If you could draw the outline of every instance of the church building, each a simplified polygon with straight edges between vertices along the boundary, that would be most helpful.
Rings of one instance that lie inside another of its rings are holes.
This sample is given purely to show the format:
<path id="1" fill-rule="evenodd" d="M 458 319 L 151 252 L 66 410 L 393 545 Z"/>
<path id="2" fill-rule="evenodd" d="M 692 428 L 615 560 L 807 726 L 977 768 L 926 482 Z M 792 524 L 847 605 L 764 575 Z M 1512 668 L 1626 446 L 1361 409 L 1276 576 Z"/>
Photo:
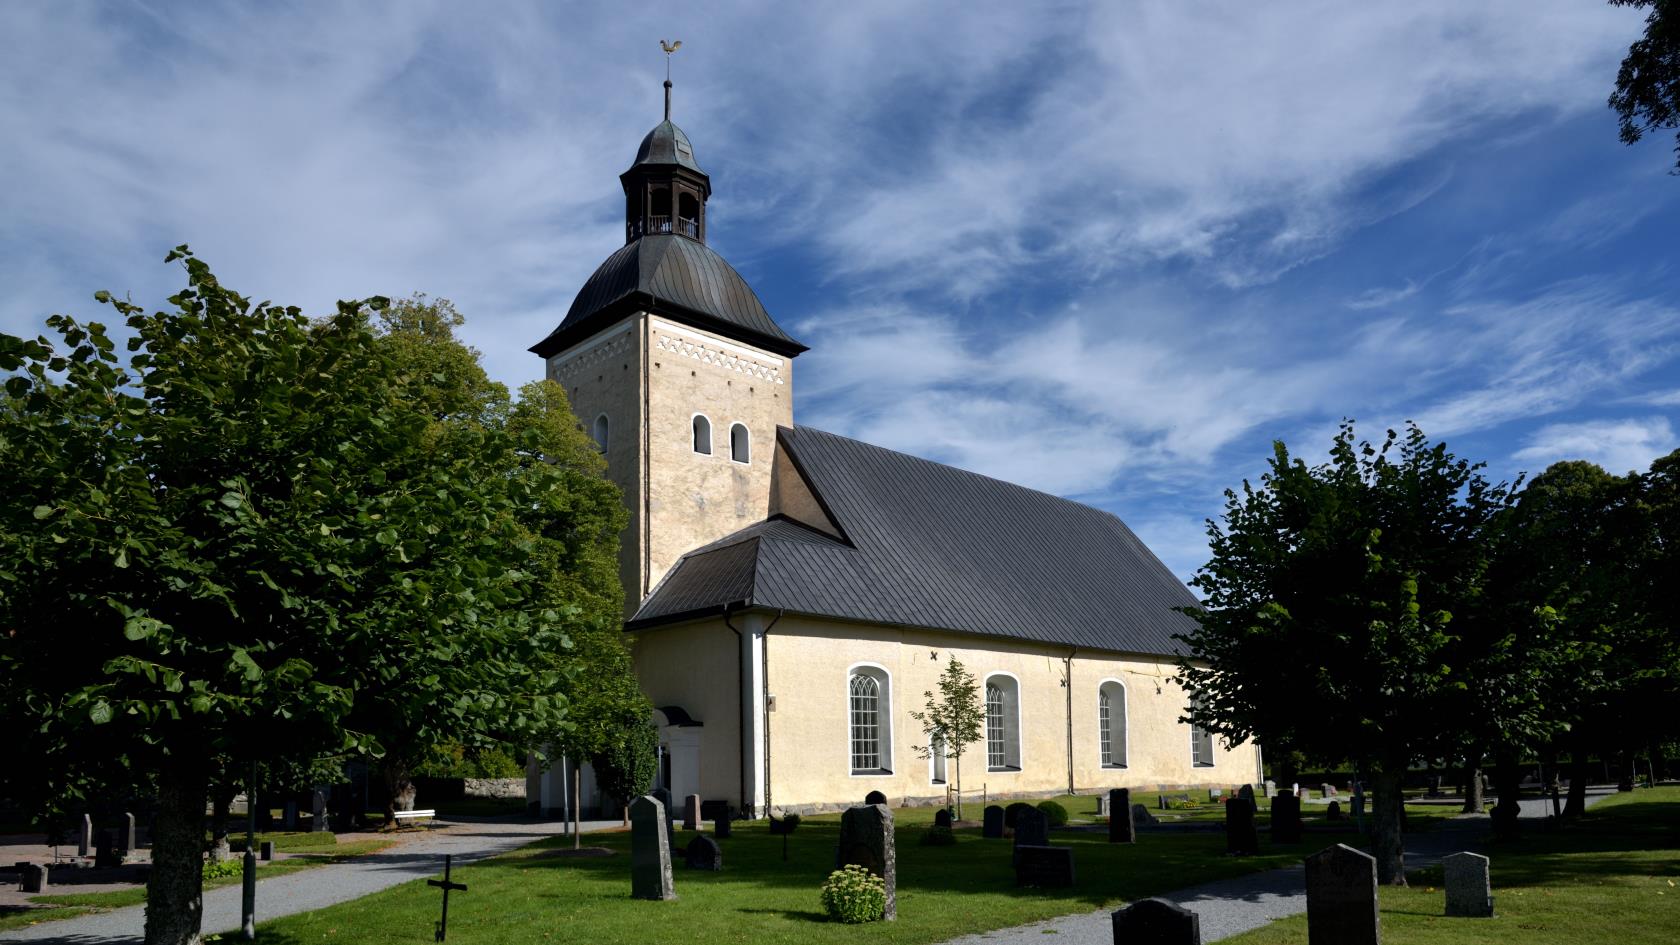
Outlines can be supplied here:
<path id="1" fill-rule="evenodd" d="M 1257 745 L 1222 746 L 1210 734 L 1180 722 L 1187 696 L 1174 682 L 1175 634 L 1193 625 L 1177 608 L 1197 601 L 1118 517 L 1075 502 L 794 423 L 794 361 L 807 348 L 784 331 L 740 274 L 707 244 L 710 183 L 686 134 L 669 120 L 670 82 L 666 82 L 666 118 L 646 136 L 622 179 L 626 240 L 581 287 L 559 327 L 532 348 L 599 444 L 630 511 L 620 562 L 636 671 L 660 725 L 660 784 L 678 799 L 693 793 L 752 815 L 849 807 L 878 789 L 894 803 L 943 800 L 956 777 L 954 762 L 932 751 L 915 718 L 949 660 L 959 660 L 977 678 L 985 707 L 984 735 L 962 757 L 963 797 L 1007 797 L 1239 784 L 1260 780 Z M 544 807 L 557 793 L 543 778 Z"/>

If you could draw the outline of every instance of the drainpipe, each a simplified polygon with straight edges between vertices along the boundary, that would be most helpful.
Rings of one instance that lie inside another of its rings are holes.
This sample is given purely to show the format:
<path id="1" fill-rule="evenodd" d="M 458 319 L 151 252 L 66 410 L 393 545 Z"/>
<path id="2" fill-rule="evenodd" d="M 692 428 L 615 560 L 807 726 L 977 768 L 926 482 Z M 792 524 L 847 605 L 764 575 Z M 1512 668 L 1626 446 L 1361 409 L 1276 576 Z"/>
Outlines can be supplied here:
<path id="1" fill-rule="evenodd" d="M 745 668 L 743 659 L 737 658 L 738 717 L 738 731 L 740 766 L 741 809 L 744 815 L 750 805 L 748 792 L 750 755 L 747 749 L 747 709 L 746 700 L 740 696 L 745 686 Z M 725 605 L 723 616 L 724 624 L 736 635 L 739 645 L 743 647 L 741 630 L 733 625 L 730 621 L 729 605 Z"/>
<path id="2" fill-rule="evenodd" d="M 1067 742 L 1067 754 L 1068 794 L 1073 796 L 1075 789 L 1074 754 L 1073 747 L 1072 664 L 1072 660 L 1077 653 L 1077 648 L 1073 648 L 1065 659 L 1066 670 L 1064 684 L 1066 690 L 1067 720 L 1066 734 Z"/>
<path id="3" fill-rule="evenodd" d="M 763 720 L 763 743 L 764 765 L 763 777 L 766 817 L 771 809 L 771 746 L 770 729 L 771 723 L 769 707 L 770 697 L 768 682 L 768 635 L 785 613 L 785 609 L 778 609 L 776 616 L 764 629 L 763 634 L 765 640 L 761 652 L 762 699 L 765 709 Z"/>
<path id="4" fill-rule="evenodd" d="M 744 629 L 732 624 L 730 608 L 726 607 L 723 617 L 725 625 L 736 635 L 740 648 L 738 667 L 739 711 L 742 799 L 742 810 L 754 809 L 757 791 L 750 786 L 753 770 L 751 749 L 753 745 L 749 733 L 749 721 L 763 726 L 758 733 L 758 747 L 764 754 L 761 773 L 766 813 L 770 805 L 770 778 L 768 696 L 768 660 L 764 639 L 786 611 L 779 609 L 770 623 L 761 630 L 754 630 L 750 624 Z M 759 647 L 758 655 L 760 678 L 758 691 L 749 695 L 748 671 L 752 657 L 752 645 L 756 636 Z M 762 714 L 749 706 L 750 701 L 766 706 Z"/>

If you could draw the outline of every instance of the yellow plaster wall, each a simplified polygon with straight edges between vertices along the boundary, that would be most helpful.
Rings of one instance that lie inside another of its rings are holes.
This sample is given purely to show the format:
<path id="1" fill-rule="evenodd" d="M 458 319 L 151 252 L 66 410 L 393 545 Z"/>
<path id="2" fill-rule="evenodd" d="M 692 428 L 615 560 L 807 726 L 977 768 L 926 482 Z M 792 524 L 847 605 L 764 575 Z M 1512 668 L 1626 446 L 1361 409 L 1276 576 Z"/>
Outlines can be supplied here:
<path id="1" fill-rule="evenodd" d="M 655 707 L 678 705 L 703 724 L 700 741 L 700 795 L 707 799 L 726 799 L 732 804 L 739 804 L 740 790 L 739 640 L 733 632 L 719 620 L 638 632 L 633 648 L 635 671 L 642 689 Z"/>
<path id="2" fill-rule="evenodd" d="M 910 745 L 923 739 L 921 726 L 909 713 L 921 709 L 950 657 L 958 658 L 980 680 L 998 671 L 1015 674 L 1021 689 L 1021 771 L 986 771 L 984 741 L 970 745 L 963 761 L 962 784 L 966 796 L 984 784 L 992 795 L 1048 795 L 1068 790 L 1067 691 L 1062 685 L 1069 649 L 919 630 L 905 630 L 789 616 L 778 622 L 767 638 L 769 690 L 776 703 L 769 715 L 772 803 L 779 808 L 854 804 L 870 790 L 882 790 L 891 801 L 942 796 L 944 787 L 931 783 L 929 761 L 916 757 Z M 1174 672 L 1170 662 L 1117 654 L 1080 652 L 1072 661 L 1074 787 L 1080 794 L 1118 786 L 1139 789 L 1190 786 L 1228 786 L 1257 780 L 1257 756 L 1253 744 L 1227 749 L 1215 739 L 1215 765 L 1192 768 L 1189 727 L 1175 721 L 1186 703 L 1182 690 L 1166 679 Z M 892 775 L 852 776 L 850 772 L 847 683 L 850 667 L 862 661 L 886 668 L 891 680 Z M 1098 686 L 1109 677 L 1125 683 L 1128 697 L 1128 766 L 1122 770 L 1101 768 L 1097 716 Z"/>

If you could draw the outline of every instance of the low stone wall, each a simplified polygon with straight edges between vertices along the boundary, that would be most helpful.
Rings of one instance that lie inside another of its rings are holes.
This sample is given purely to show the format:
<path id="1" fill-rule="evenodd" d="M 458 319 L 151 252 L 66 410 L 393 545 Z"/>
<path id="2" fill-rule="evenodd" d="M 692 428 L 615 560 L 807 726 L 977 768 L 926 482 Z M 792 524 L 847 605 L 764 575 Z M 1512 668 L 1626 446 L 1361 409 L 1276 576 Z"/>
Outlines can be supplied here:
<path id="1" fill-rule="evenodd" d="M 526 781 L 523 777 L 500 779 L 465 779 L 463 787 L 465 797 L 488 798 L 518 798 L 522 799 L 526 797 Z"/>

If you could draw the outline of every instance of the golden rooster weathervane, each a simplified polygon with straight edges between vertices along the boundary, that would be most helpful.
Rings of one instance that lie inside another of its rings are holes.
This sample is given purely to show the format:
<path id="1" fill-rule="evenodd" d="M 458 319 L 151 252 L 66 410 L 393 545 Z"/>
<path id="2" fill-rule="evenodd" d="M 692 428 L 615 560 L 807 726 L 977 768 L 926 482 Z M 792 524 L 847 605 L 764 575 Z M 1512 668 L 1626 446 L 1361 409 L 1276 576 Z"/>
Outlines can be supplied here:
<path id="1" fill-rule="evenodd" d="M 668 41 L 661 39 L 660 44 L 667 58 L 667 75 L 664 83 L 665 97 L 665 120 L 669 122 L 670 114 L 671 90 L 672 86 L 671 77 L 671 55 L 682 47 L 682 40 Z"/>

